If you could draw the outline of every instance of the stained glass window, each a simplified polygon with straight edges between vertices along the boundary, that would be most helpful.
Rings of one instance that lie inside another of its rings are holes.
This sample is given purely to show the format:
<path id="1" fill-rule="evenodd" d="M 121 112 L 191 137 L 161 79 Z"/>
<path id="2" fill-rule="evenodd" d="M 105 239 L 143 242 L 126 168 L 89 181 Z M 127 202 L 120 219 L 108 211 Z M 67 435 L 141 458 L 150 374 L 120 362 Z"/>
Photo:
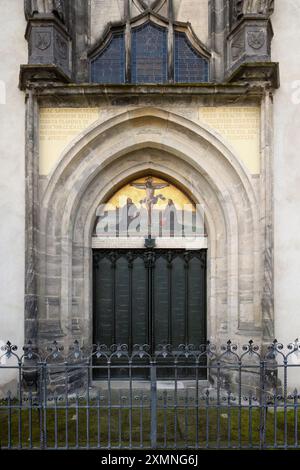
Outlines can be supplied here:
<path id="1" fill-rule="evenodd" d="M 149 22 L 132 30 L 132 59 L 131 63 L 132 83 L 163 83 L 167 81 L 167 30 Z"/>
<path id="2" fill-rule="evenodd" d="M 207 82 L 209 73 L 208 72 L 208 61 L 204 58 L 194 49 L 184 33 L 179 32 L 175 32 L 175 78 L 175 82 L 184 83 L 188 83 Z"/>
<path id="3" fill-rule="evenodd" d="M 188 83 L 207 82 L 209 79 L 209 61 L 205 58 L 192 46 L 185 33 L 181 32 L 175 31 L 174 36 L 174 77 L 168 77 L 168 33 L 166 28 L 148 22 L 132 29 L 131 34 L 131 83 L 139 84 L 146 83 L 167 83 L 169 78 L 173 79 L 176 83 Z M 120 84 L 125 82 L 125 32 L 114 32 L 106 46 L 91 62 L 91 81 L 95 83 Z"/>
<path id="4" fill-rule="evenodd" d="M 125 46 L 124 33 L 117 33 L 112 35 L 112 38 L 100 55 L 91 61 L 91 76 L 92 82 L 99 83 L 124 83 L 125 79 Z"/>

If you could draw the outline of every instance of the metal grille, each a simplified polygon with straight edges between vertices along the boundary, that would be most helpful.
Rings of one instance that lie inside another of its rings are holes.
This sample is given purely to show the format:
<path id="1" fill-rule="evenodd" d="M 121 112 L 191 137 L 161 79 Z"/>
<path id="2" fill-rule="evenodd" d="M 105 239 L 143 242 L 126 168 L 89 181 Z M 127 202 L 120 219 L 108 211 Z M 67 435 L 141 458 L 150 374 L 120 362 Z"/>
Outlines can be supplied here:
<path id="1" fill-rule="evenodd" d="M 224 347 L 217 348 L 209 344 L 196 348 L 191 345 L 181 345 L 175 349 L 168 345 L 161 345 L 151 356 L 147 345 L 135 345 L 131 354 L 126 345 L 115 345 L 110 348 L 102 345 L 95 346 L 88 351 L 75 342 L 67 353 L 56 342 L 45 352 L 34 350 L 31 344 L 25 346 L 23 355 L 17 355 L 17 347 L 8 342 L 3 349 L 1 360 L 1 380 L 9 375 L 10 384 L 14 374 L 16 389 L 4 394 L 0 402 L 0 444 L 2 449 L 66 449 L 93 448 L 98 449 L 143 448 L 147 449 L 220 448 L 299 448 L 299 396 L 296 386 L 299 382 L 300 343 L 296 341 L 285 350 L 276 340 L 261 353 L 251 341 L 240 350 L 229 341 Z M 112 372 L 119 364 L 120 358 L 128 372 L 128 380 L 121 382 L 112 380 Z M 107 377 L 96 384 L 92 381 L 93 368 L 103 368 Z M 149 380 L 143 381 L 132 378 L 135 369 L 148 370 Z M 167 381 L 159 380 L 160 372 L 165 366 L 172 369 L 173 377 Z M 188 367 L 194 377 L 185 382 L 183 372 Z M 201 371 L 205 371 L 206 380 L 200 380 Z M 101 362 L 95 366 L 94 358 Z"/>

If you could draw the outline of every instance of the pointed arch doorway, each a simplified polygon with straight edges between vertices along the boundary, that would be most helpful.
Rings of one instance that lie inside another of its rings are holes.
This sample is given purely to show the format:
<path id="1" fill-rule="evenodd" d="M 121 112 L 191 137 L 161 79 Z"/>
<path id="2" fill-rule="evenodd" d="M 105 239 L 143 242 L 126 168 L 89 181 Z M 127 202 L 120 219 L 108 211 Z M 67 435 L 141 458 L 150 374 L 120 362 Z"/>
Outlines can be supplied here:
<path id="1" fill-rule="evenodd" d="M 206 342 L 206 238 L 203 215 L 193 202 L 177 187 L 163 179 L 149 175 L 130 182 L 123 187 L 105 204 L 99 206 L 94 230 L 93 245 L 93 335 L 94 343 L 108 345 L 125 344 L 131 352 L 135 344 L 148 345 L 151 354 L 161 345 L 168 344 L 175 348 L 182 344 L 193 344 L 197 348 Z M 122 375 L 121 367 L 115 374 L 119 379 Z M 166 368 L 165 379 L 168 373 Z"/>

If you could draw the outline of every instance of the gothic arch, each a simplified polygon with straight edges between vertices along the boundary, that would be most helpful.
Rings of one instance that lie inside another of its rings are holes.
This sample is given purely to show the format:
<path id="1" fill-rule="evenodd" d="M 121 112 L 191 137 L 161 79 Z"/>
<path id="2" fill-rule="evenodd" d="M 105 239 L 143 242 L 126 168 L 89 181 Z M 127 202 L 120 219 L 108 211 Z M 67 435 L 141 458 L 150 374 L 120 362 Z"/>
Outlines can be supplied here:
<path id="1" fill-rule="evenodd" d="M 261 293 L 259 289 L 261 274 L 261 245 L 259 219 L 259 210 L 250 176 L 246 169 L 226 143 L 214 132 L 173 113 L 151 108 L 140 108 L 120 114 L 103 123 L 98 122 L 93 125 L 67 149 L 49 178 L 41 203 L 41 224 L 40 249 L 44 280 L 40 285 L 40 317 L 54 316 L 49 298 L 59 311 L 62 332 L 68 342 L 77 333 L 89 343 L 91 336 L 91 235 L 97 203 L 106 200 L 113 187 L 137 175 L 151 171 L 170 179 L 194 198 L 195 202 L 205 203 L 206 209 L 206 219 L 209 238 L 208 299 L 208 336 L 219 341 L 236 333 L 247 336 L 249 330 L 257 330 L 261 335 Z"/>

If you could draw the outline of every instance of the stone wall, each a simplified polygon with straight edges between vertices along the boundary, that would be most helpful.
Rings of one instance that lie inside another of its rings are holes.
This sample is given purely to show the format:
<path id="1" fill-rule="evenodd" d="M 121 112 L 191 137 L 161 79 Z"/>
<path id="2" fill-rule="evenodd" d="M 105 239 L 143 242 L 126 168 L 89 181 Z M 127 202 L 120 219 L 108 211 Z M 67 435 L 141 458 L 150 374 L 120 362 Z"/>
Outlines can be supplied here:
<path id="1" fill-rule="evenodd" d="M 277 1 L 273 21 L 273 25 L 275 33 L 273 47 L 273 60 L 281 62 L 281 87 L 276 92 L 274 98 L 274 201 L 275 223 L 275 329 L 277 337 L 284 342 L 300 336 L 300 318 L 299 314 L 300 296 L 300 196 L 300 132 L 300 49 L 294 46 L 300 42 L 300 31 L 298 26 L 300 21 L 300 2 L 292 0 L 287 2 Z"/>
<path id="2" fill-rule="evenodd" d="M 1 124 L 0 155 L 0 292 L 0 341 L 5 342 L 9 339 L 16 344 L 21 345 L 24 341 L 24 298 L 25 218 L 24 190 L 25 182 L 25 95 L 18 88 L 18 80 L 20 64 L 27 61 L 27 44 L 24 37 L 24 33 L 26 24 L 24 15 L 23 2 L 18 0 L 2 0 L 1 7 L 0 49 L 1 60 L 0 83 L 0 120 Z"/>
<path id="3" fill-rule="evenodd" d="M 199 39 L 206 44 L 208 40 L 208 0 L 174 0 L 174 20 L 182 22 L 190 22 Z M 107 25 L 107 19 L 112 22 L 124 21 L 124 0 L 90 0 L 89 2 L 91 15 L 90 36 L 91 45 L 102 35 Z M 142 10 L 139 6 L 139 1 L 132 3 L 131 12 L 132 16 L 136 16 L 140 14 Z M 167 2 L 159 2 L 163 5 L 155 10 L 162 16 L 167 16 L 167 7 L 162 4 Z"/>

